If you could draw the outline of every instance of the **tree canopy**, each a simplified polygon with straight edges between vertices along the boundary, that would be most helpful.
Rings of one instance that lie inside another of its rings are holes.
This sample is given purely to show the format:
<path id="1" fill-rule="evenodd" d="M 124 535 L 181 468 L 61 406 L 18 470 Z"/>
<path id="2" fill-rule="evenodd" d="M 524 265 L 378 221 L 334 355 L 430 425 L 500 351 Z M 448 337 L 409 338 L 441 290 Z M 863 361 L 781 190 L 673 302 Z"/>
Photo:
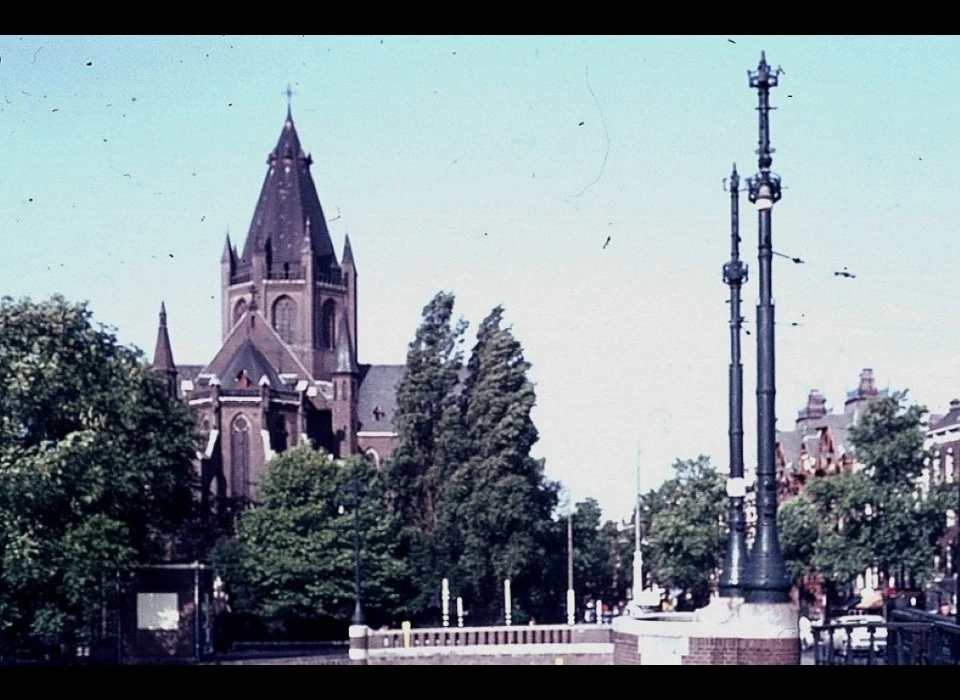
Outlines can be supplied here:
<path id="1" fill-rule="evenodd" d="M 404 562 L 398 557 L 397 518 L 384 511 L 385 490 L 383 477 L 370 462 L 357 456 L 342 462 L 307 445 L 300 445 L 272 459 L 258 486 L 257 504 L 240 513 L 234 540 L 222 540 L 214 552 L 215 569 L 230 584 L 233 612 L 257 615 L 276 631 L 289 635 L 344 632 L 355 603 L 354 571 L 355 561 L 354 538 L 355 515 L 360 534 L 361 588 L 365 614 L 369 624 L 396 623 L 404 604 L 403 595 Z"/>
<path id="2" fill-rule="evenodd" d="M 873 400 L 849 432 L 857 460 L 864 467 L 858 472 L 813 478 L 798 496 L 782 505 L 778 516 L 785 553 L 792 574 L 818 572 L 831 584 L 848 584 L 870 567 L 878 567 L 882 581 L 891 574 L 909 573 L 917 584 L 929 580 L 933 573 L 934 554 L 946 528 L 945 514 L 955 501 L 956 489 L 939 483 L 931 487 L 924 483 L 924 467 L 928 454 L 924 447 L 923 419 L 926 408 L 908 403 L 906 391 Z"/>
<path id="3" fill-rule="evenodd" d="M 119 345 L 111 328 L 95 325 L 88 306 L 56 297 L 43 301 L 0 299 L 0 647 L 28 643 L 81 642 L 89 640 L 93 620 L 99 616 L 104 581 L 138 564 L 161 556 L 194 515 L 195 478 L 191 461 L 195 453 L 193 417 L 185 405 L 167 396 L 165 385 L 151 373 L 140 351 Z"/>
<path id="4" fill-rule="evenodd" d="M 645 563 L 653 579 L 661 585 L 676 588 L 691 593 L 690 604 L 699 608 L 707 603 L 713 583 L 721 568 L 726 544 L 726 513 L 727 501 L 724 479 L 711 464 L 708 457 L 701 455 L 695 459 L 677 460 L 673 466 L 675 476 L 665 481 L 659 488 L 646 494 L 641 498 L 642 520 L 646 544 L 643 551 Z"/>
<path id="5" fill-rule="evenodd" d="M 396 421 L 401 440 L 388 465 L 391 485 L 404 526 L 405 544 L 411 569 L 412 612 L 434 618 L 439 611 L 438 593 L 442 578 L 451 581 L 452 595 L 463 597 L 475 623 L 503 619 L 502 582 L 510 578 L 516 603 L 527 607 L 546 605 L 550 595 L 544 593 L 543 569 L 533 564 L 545 560 L 552 542 L 557 486 L 544 477 L 544 463 L 529 454 L 538 437 L 530 414 L 536 402 L 535 389 L 527 374 L 530 367 L 511 328 L 503 326 L 503 308 L 497 307 L 482 321 L 465 371 L 459 346 L 467 323 L 453 323 L 453 294 L 440 293 L 425 307 L 422 321 L 408 353 L 406 372 L 398 390 Z"/>

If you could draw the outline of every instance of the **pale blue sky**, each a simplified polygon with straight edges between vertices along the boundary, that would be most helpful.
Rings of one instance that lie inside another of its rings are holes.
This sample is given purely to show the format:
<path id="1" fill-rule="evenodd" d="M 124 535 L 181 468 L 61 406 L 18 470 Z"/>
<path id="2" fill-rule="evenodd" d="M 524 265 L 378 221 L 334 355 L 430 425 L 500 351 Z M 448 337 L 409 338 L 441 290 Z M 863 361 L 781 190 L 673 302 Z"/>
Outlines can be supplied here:
<path id="1" fill-rule="evenodd" d="M 743 176 L 756 171 L 756 95 L 746 81 L 762 50 L 785 71 L 772 94 L 774 165 L 786 188 L 774 215 L 774 248 L 808 261 L 804 266 L 776 259 L 778 427 L 789 429 L 810 388 L 820 389 L 837 410 L 863 367 L 874 367 L 878 381 L 940 411 L 959 393 L 956 263 L 960 258 L 959 94 L 960 40 L 956 37 L 378 36 L 0 37 L 0 293 L 88 300 L 99 319 L 117 327 L 120 338 L 152 353 L 160 300 L 166 301 L 175 360 L 185 364 L 211 360 L 219 341 L 219 261 L 225 231 L 242 243 L 286 109 L 285 86 L 293 85 L 293 112 L 338 252 L 349 231 L 359 271 L 360 361 L 401 364 L 423 306 L 439 288 L 456 292 L 458 309 L 475 327 L 492 306 L 502 302 L 531 363 L 539 400 L 535 415 L 549 475 L 569 486 L 575 499 L 596 496 L 608 517 L 627 517 L 633 504 L 638 444 L 646 489 L 666 477 L 673 459 L 705 453 L 727 469 L 728 289 L 720 279 L 729 252 L 729 197 L 720 186 L 735 160 Z M 756 215 L 741 198 L 743 255 L 752 268 L 743 310 L 753 326 L 756 288 Z M 755 444 L 755 335 L 744 336 L 746 449 L 751 460 Z M 834 276 L 845 265 L 857 278 Z"/>

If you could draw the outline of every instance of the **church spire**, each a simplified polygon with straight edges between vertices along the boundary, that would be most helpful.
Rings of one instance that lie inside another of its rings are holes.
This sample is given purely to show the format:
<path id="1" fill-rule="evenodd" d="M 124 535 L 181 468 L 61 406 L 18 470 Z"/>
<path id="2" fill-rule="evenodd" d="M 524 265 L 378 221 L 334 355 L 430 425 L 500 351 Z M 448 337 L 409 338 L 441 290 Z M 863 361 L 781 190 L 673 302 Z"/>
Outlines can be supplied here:
<path id="1" fill-rule="evenodd" d="M 336 339 L 335 348 L 336 362 L 334 373 L 339 374 L 353 374 L 358 371 L 358 367 L 354 355 L 347 318 L 346 314 L 340 314 L 340 321 Z"/>
<path id="2" fill-rule="evenodd" d="M 221 259 L 221 263 L 234 263 L 234 251 L 228 231 L 225 239 L 225 243 Z"/>
<path id="3" fill-rule="evenodd" d="M 351 242 L 350 244 L 349 234 L 345 234 L 345 239 L 342 260 L 342 266 L 348 266 L 355 267 L 353 256 Z"/>
<path id="4" fill-rule="evenodd" d="M 173 360 L 172 352 L 167 327 L 167 320 L 165 304 L 161 302 L 157 340 L 154 355 L 152 371 L 164 376 L 168 392 L 171 397 L 176 397 L 176 384 L 177 370 Z"/>
<path id="5" fill-rule="evenodd" d="M 275 146 L 267 158 L 267 171 L 244 245 L 236 265 L 238 274 L 245 276 L 252 272 L 254 255 L 264 254 L 268 246 L 271 252 L 271 264 L 280 269 L 286 264 L 293 268 L 300 264 L 306 235 L 309 246 L 321 274 L 328 274 L 336 265 L 336 258 L 324 215 L 310 170 L 313 158 L 302 149 L 289 104 L 286 119 Z"/>
<path id="6" fill-rule="evenodd" d="M 171 347 L 168 334 L 167 325 L 167 317 L 164 304 L 162 301 L 159 316 L 159 325 L 156 345 L 154 355 L 153 368 L 157 371 L 166 371 L 175 370 Z"/>

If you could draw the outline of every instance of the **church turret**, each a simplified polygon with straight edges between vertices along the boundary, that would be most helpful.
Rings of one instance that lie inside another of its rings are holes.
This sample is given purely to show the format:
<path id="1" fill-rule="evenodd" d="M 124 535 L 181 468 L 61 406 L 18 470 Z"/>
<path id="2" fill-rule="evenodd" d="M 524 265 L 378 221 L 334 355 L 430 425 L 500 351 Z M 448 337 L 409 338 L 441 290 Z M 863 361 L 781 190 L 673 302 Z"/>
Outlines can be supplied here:
<path id="1" fill-rule="evenodd" d="M 344 285 L 347 289 L 346 308 L 350 337 L 354 356 L 358 356 L 358 348 L 357 297 L 358 291 L 356 266 L 348 233 L 345 237 L 341 267 Z"/>
<path id="2" fill-rule="evenodd" d="M 230 310 L 230 298 L 227 290 L 231 284 L 236 271 L 236 255 L 228 232 L 225 238 L 224 249 L 221 258 L 221 294 L 222 316 L 222 340 L 226 339 L 232 326 L 232 322 Z"/>
<path id="3" fill-rule="evenodd" d="M 172 398 L 177 398 L 177 370 L 173 360 L 172 352 L 167 327 L 167 318 L 164 304 L 162 301 L 159 316 L 159 325 L 152 370 L 162 376 L 167 386 L 168 395 Z"/>
<path id="4" fill-rule="evenodd" d="M 351 343 L 346 313 L 340 315 L 335 351 L 336 363 L 332 373 L 333 389 L 332 414 L 333 428 L 340 441 L 340 457 L 345 458 L 357 452 L 356 430 L 357 422 L 357 381 L 359 370 Z"/>

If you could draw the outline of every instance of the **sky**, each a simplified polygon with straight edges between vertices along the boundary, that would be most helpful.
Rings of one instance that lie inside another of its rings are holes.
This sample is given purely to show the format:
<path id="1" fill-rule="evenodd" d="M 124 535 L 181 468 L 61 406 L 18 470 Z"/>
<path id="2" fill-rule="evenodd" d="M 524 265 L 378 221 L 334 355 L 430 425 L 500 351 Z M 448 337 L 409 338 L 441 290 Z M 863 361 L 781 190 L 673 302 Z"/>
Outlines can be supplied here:
<path id="1" fill-rule="evenodd" d="M 576 501 L 596 497 L 608 519 L 628 518 L 639 486 L 644 492 L 670 477 L 672 461 L 707 454 L 724 473 L 728 467 L 729 290 L 720 273 L 730 254 L 730 196 L 723 188 L 734 162 L 743 177 L 757 172 L 757 95 L 746 77 L 763 51 L 782 72 L 771 94 L 771 143 L 785 190 L 773 213 L 776 372 L 778 429 L 790 429 L 811 388 L 820 390 L 837 412 L 867 366 L 880 384 L 942 413 L 959 393 L 957 262 L 960 258 L 960 92 L 960 41 L 956 37 L 862 36 L 3 36 L 0 42 L 0 294 L 88 301 L 96 319 L 116 328 L 119 339 L 153 354 L 160 302 L 165 301 L 175 361 L 204 365 L 220 346 L 220 257 L 226 232 L 242 244 L 292 89 L 292 112 L 338 252 L 349 232 L 359 274 L 359 360 L 367 363 L 402 364 L 424 306 L 439 289 L 456 293 L 456 311 L 470 322 L 467 349 L 482 318 L 499 303 L 525 351 L 539 399 L 533 416 L 541 437 L 533 452 Z M 745 457 L 749 466 L 756 454 L 756 376 L 757 214 L 741 194 L 741 254 L 751 271 L 743 292 Z"/>

